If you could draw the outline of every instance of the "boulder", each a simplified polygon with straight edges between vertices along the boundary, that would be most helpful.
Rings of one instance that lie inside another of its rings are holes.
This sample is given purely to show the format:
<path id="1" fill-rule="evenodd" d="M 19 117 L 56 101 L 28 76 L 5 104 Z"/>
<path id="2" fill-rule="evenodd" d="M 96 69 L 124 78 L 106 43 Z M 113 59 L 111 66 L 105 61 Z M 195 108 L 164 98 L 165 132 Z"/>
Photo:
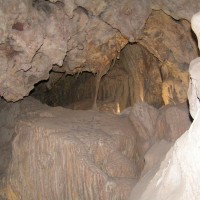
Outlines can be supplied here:
<path id="1" fill-rule="evenodd" d="M 191 123 L 191 118 L 190 118 L 188 105 L 187 103 L 183 103 L 181 104 L 173 105 L 169 105 L 164 107 L 159 110 L 159 113 L 156 124 L 155 133 L 156 137 L 160 139 L 164 139 L 170 141 L 175 141 L 190 127 Z"/>
<path id="2" fill-rule="evenodd" d="M 144 155 L 145 153 L 152 145 L 156 140 L 155 129 L 157 119 L 158 115 L 158 110 L 152 106 L 149 105 L 145 103 L 137 103 L 139 104 L 135 104 L 130 110 L 129 114 L 129 118 L 134 127 L 137 132 L 136 138 L 139 149 L 141 155 Z"/>
<path id="3" fill-rule="evenodd" d="M 136 182 L 141 169 L 138 163 L 140 163 L 136 143 L 135 135 L 131 124 L 127 118 L 122 118 L 115 115 L 99 113 L 92 111 L 74 111 L 59 107 L 51 108 L 41 104 L 38 101 L 28 98 L 14 105 L 20 104 L 20 113 L 15 124 L 15 136 L 12 142 L 12 156 L 9 161 L 9 166 L 5 173 L 7 173 L 3 180 L 3 186 L 0 191 L 1 197 L 6 196 L 8 200 L 19 199 L 25 200 L 32 199 L 67 200 L 88 199 L 110 200 L 127 199 L 130 194 L 131 189 Z M 14 104 L 8 104 L 12 107 Z"/>

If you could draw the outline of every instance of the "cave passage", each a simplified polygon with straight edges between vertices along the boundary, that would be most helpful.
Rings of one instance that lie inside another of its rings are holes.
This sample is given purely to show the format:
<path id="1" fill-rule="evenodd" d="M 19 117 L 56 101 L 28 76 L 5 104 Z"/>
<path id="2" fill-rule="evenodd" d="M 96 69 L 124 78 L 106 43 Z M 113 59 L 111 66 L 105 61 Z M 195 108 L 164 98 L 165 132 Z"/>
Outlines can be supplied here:
<path id="1" fill-rule="evenodd" d="M 145 200 L 157 193 L 157 186 L 167 200 L 168 192 L 176 197 L 169 200 L 177 200 L 176 192 L 181 193 L 178 189 L 182 188 L 185 176 L 190 177 L 189 169 L 180 171 L 186 165 L 195 164 L 191 159 L 190 151 L 186 152 L 184 148 L 188 143 L 187 148 L 196 151 L 191 144 L 192 140 L 199 147 L 198 140 L 189 138 L 191 133 L 195 132 L 193 128 L 187 132 L 192 122 L 188 107 L 187 94 L 189 83 L 195 77 L 189 77 L 188 69 L 190 65 L 190 75 L 197 75 L 199 60 L 189 63 L 199 55 L 197 41 L 191 29 L 190 19 L 194 11 L 185 12 L 176 8 L 185 8 L 183 3 L 167 7 L 164 0 L 152 0 L 152 5 L 147 1 L 134 0 L 116 1 L 96 1 L 18 0 L 7 0 L 7 5 L 3 0 L 0 9 L 0 64 L 2 71 L 0 75 L 0 96 L 0 158 L 0 199 L 13 200 Z M 189 84 L 194 96 L 197 87 L 195 80 Z M 6 17 L 7 13 L 11 13 L 13 7 L 13 17 Z M 5 14 L 5 18 L 1 19 L 1 13 Z M 191 66 L 195 69 L 191 74 Z M 161 199 L 158 193 L 156 199 Z M 4 13 L 1 8 L 6 8 Z M 198 122 L 194 126 L 198 128 Z M 190 143 L 186 140 L 192 139 Z M 187 162 L 182 161 L 186 158 Z"/>
<path id="2" fill-rule="evenodd" d="M 157 58 L 148 52 L 145 48 L 138 44 L 128 44 L 122 51 L 120 57 L 104 76 L 101 79 L 98 90 L 97 103 L 100 111 L 107 111 L 113 113 L 119 113 L 124 109 L 131 106 L 139 102 L 145 102 L 158 108 L 165 104 L 162 98 L 162 81 L 160 69 L 160 63 Z M 96 85 L 98 77 L 98 74 L 93 74 L 90 72 L 83 72 L 79 74 L 71 75 L 66 75 L 63 73 L 50 72 L 50 79 L 37 85 L 31 95 L 40 100 L 41 102 L 51 106 L 61 106 L 77 110 L 78 109 L 91 109 L 95 96 Z"/>

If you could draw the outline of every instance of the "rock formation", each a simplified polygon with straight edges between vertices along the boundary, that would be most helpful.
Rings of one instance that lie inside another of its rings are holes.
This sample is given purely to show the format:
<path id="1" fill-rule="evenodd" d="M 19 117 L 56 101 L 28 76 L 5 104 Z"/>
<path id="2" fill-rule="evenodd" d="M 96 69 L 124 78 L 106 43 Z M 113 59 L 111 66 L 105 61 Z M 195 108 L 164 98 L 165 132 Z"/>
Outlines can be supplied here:
<path id="1" fill-rule="evenodd" d="M 187 1 L 163 0 L 112 0 L 0 0 L 0 94 L 1 98 L 0 103 L 0 199 L 17 200 L 78 200 L 91 200 L 95 199 L 104 200 L 126 200 L 129 196 L 131 200 L 189 200 L 198 200 L 200 195 L 199 170 L 199 138 L 198 133 L 200 116 L 199 112 L 200 80 L 199 68 L 200 58 L 193 60 L 190 65 L 190 85 L 188 75 L 188 68 L 190 61 L 198 56 L 197 42 L 189 23 L 193 14 L 200 9 L 200 4 L 198 0 Z M 52 106 L 61 106 L 77 109 L 89 109 L 97 103 L 100 111 L 112 112 L 119 115 L 106 114 L 101 112 L 87 111 L 74 111 L 59 107 L 49 107 L 29 97 L 19 102 L 35 88 L 35 92 L 31 94 L 42 102 Z M 192 20 L 192 27 L 198 38 L 200 38 L 200 12 Z M 194 119 L 190 129 L 186 131 L 190 125 L 186 102 L 188 85 L 189 89 L 188 95 L 191 115 Z M 6 103 L 3 98 L 8 101 L 19 101 L 15 103 Z M 165 107 L 160 107 L 164 105 L 171 104 Z"/>
<path id="2" fill-rule="evenodd" d="M 97 17 L 90 15 L 86 9 L 76 4 L 69 13 L 66 8 L 70 8 L 69 2 L 60 2 L 51 3 L 41 0 L 22 0 L 18 1 L 14 1 L 1 1 L 1 6 L 0 10 L 1 22 L 0 32 L 1 36 L 0 46 L 1 64 L 1 68 L 2 74 L 0 78 L 1 87 L 0 92 L 1 96 L 10 101 L 15 101 L 22 98 L 30 92 L 38 81 L 48 79 L 49 72 L 52 68 L 70 73 L 81 71 L 78 69 L 82 66 L 82 70 L 86 70 L 95 72 L 98 68 L 102 68 L 115 58 L 118 52 L 123 48 L 127 41 L 119 32 Z M 61 70 L 59 66 L 63 66 Z"/>
<path id="3" fill-rule="evenodd" d="M 181 104 L 173 105 L 169 105 L 160 109 L 159 111 L 160 111 L 158 116 L 155 128 L 155 137 L 160 139 L 164 139 L 168 141 L 175 141 L 190 127 L 191 123 L 191 121 L 190 116 L 188 112 L 188 107 L 187 103 L 183 103 Z"/>
<path id="4" fill-rule="evenodd" d="M 159 121 L 158 115 L 163 114 L 163 109 L 168 113 L 172 111 L 171 107 L 176 111 L 176 106 L 168 106 L 159 110 L 145 103 L 141 103 L 137 104 L 133 107 L 127 108 L 122 114 L 118 115 L 99 113 L 92 111 L 75 111 L 59 107 L 48 107 L 30 97 L 16 103 L 7 103 L 3 100 L 0 104 L 1 111 L 0 114 L 0 142 L 1 146 L 0 151 L 1 155 L 0 170 L 0 198 L 11 200 L 42 199 L 57 199 L 61 200 L 70 199 L 74 200 L 79 199 L 105 199 L 112 200 L 117 199 L 126 200 L 141 174 L 150 171 L 151 167 L 159 163 L 171 144 L 161 139 L 171 139 L 167 129 L 169 125 L 167 120 L 161 121 L 164 129 L 162 137 L 158 138 L 156 134 L 156 125 Z M 183 117 L 189 111 L 181 110 Z M 183 118 L 182 123 L 187 124 L 187 120 Z M 174 123 L 174 130 L 180 131 L 176 126 Z M 163 150 L 159 151 L 161 145 Z"/>
<path id="5" fill-rule="evenodd" d="M 127 107 L 132 106 L 136 103 L 144 101 L 156 107 L 163 105 L 162 94 L 162 81 L 159 66 L 160 68 L 160 63 L 156 57 L 155 57 L 139 44 L 132 45 L 127 45 L 120 54 L 120 59 L 116 60 L 115 64 L 101 80 L 98 95 L 98 101 L 106 104 L 113 103 L 117 104 L 118 102 L 121 111 Z M 83 106 L 78 109 L 90 109 L 94 95 L 95 87 L 95 76 L 90 73 L 77 74 L 77 77 L 67 76 L 60 73 L 50 73 L 50 81 L 39 84 L 35 89 L 32 95 L 44 103 L 53 106 L 69 106 L 75 109 L 76 109 L 78 104 Z M 89 106 L 84 106 L 84 101 L 88 101 Z M 69 104 L 75 105 L 73 107 Z"/>
<path id="6" fill-rule="evenodd" d="M 102 78 L 100 83 L 97 100 L 101 103 L 105 103 L 119 104 L 120 110 L 133 105 L 138 102 L 146 102 L 158 108 L 165 104 L 173 104 L 182 103 L 187 100 L 188 76 L 188 70 L 189 62 L 198 55 L 196 42 L 191 33 L 190 28 L 190 24 L 184 20 L 180 21 L 176 21 L 162 11 L 153 11 L 147 21 L 138 43 L 134 44 L 128 44 L 120 53 L 117 60 L 114 61 L 102 70 L 109 70 Z M 66 76 L 60 73 L 51 72 L 49 81 L 40 84 L 36 86 L 34 96 L 42 101 L 42 102 L 52 106 L 70 106 L 70 108 L 74 108 L 78 107 L 82 109 L 91 108 L 94 96 L 96 82 L 94 74 L 84 73 L 78 73 L 73 76 Z M 97 69 L 97 78 L 101 74 Z M 109 69 L 109 65 L 113 66 Z"/>
<path id="7" fill-rule="evenodd" d="M 142 32 L 146 22 L 153 8 L 158 10 L 162 9 L 176 19 L 185 19 L 189 20 L 191 15 L 199 8 L 199 4 L 197 0 L 193 0 L 193 3 L 182 1 L 177 2 L 173 1 L 158 0 L 148 1 L 143 0 L 107 1 L 93 1 L 87 0 L 83 1 L 77 0 L 18 0 L 1 0 L 0 15 L 0 62 L 1 66 L 0 87 L 0 95 L 9 101 L 16 101 L 28 95 L 29 93 L 39 81 L 48 79 L 50 70 L 72 74 L 84 71 L 89 71 L 95 73 L 101 71 L 115 59 L 123 47 L 129 42 L 138 42 L 143 36 Z M 167 41 L 166 47 L 171 49 L 175 56 L 175 61 L 182 62 L 180 67 L 187 68 L 188 59 L 193 58 L 192 53 L 181 54 L 177 53 L 175 45 L 169 46 Z M 151 37 L 146 40 L 146 37 L 142 40 L 145 47 L 158 58 L 162 62 L 166 62 L 166 56 L 160 55 L 156 55 L 153 43 L 149 45 L 153 47 L 146 47 L 145 43 L 152 41 Z M 168 27 L 171 31 L 173 28 L 169 25 L 170 17 L 159 17 L 160 21 L 156 21 L 165 25 L 163 30 Z M 161 40 L 163 34 L 171 35 L 167 38 L 172 41 L 173 35 L 168 31 L 161 31 L 156 34 L 157 39 Z M 188 31 L 187 22 L 183 21 L 180 26 L 174 22 L 176 28 L 181 34 L 180 27 Z M 187 40 L 181 41 L 193 52 L 193 45 Z M 176 83 L 181 87 L 185 87 L 186 82 L 183 76 L 175 81 L 183 81 L 183 83 Z M 152 26 L 151 20 L 158 14 L 153 14 L 148 21 Z M 173 40 L 172 44 L 176 44 L 180 47 L 182 46 L 176 40 Z M 170 52 L 166 51 L 167 55 L 171 57 L 170 62 L 173 58 Z M 166 63 L 166 65 L 171 65 L 171 63 Z M 186 7 L 189 11 L 185 12 Z M 188 48 L 179 48 L 183 50 Z"/>
<path id="8" fill-rule="evenodd" d="M 175 1 L 177 0 L 152 0 L 152 8 L 156 10 L 161 10 L 161 9 L 166 13 L 174 18 L 178 20 L 179 19 L 186 19 L 189 21 L 190 21 L 193 15 L 200 10 L 200 2 L 197 0 L 191 0 L 190 2 L 183 0 Z"/>
<path id="9" fill-rule="evenodd" d="M 15 125 L 15 137 L 12 143 L 12 158 L 7 169 L 3 168 L 4 172 L 4 184 L 0 191 L 1 197 L 6 196 L 8 200 L 29 199 L 50 199 L 54 200 L 77 199 L 100 199 L 104 200 L 109 199 L 127 199 L 140 173 L 142 163 L 139 159 L 134 132 L 130 123 L 127 118 L 121 118 L 117 116 L 98 113 L 90 111 L 73 111 L 59 107 L 53 108 L 43 105 L 32 99 L 26 99 L 21 102 L 7 105 L 11 110 L 18 109 L 16 112 L 20 116 L 11 115 L 14 121 L 11 123 Z M 8 124 L 2 122 L 2 127 L 8 127 Z"/>
<path id="10" fill-rule="evenodd" d="M 177 22 L 162 12 L 158 11 L 154 11 L 150 16 L 147 21 L 142 39 L 139 42 L 149 50 L 161 63 L 160 69 L 162 78 L 162 94 L 165 104 L 169 104 L 171 100 L 175 103 L 180 102 L 185 102 L 187 98 L 188 78 L 188 67 L 191 60 L 198 56 L 196 44 L 191 34 L 190 24 L 188 22 L 184 21 Z"/>
<path id="11" fill-rule="evenodd" d="M 146 200 L 150 199 L 159 200 L 189 200 L 187 199 L 195 200 L 199 199 L 200 192 L 199 189 L 200 186 L 199 181 L 200 172 L 199 145 L 199 132 L 200 108 L 199 97 L 200 99 L 199 91 L 200 75 L 199 71 L 200 67 L 200 62 L 199 57 L 191 62 L 189 70 L 190 76 L 190 86 L 188 92 L 188 96 L 190 107 L 190 112 L 194 120 L 189 130 L 184 133 L 175 143 L 166 156 L 164 160 L 161 164 L 157 172 L 145 175 L 134 189 L 131 196 L 130 200 Z M 192 23 L 195 33 L 199 28 L 195 26 L 199 23 L 199 19 L 200 15 L 199 13 L 193 16 Z M 199 35 L 197 35 L 199 40 Z"/>

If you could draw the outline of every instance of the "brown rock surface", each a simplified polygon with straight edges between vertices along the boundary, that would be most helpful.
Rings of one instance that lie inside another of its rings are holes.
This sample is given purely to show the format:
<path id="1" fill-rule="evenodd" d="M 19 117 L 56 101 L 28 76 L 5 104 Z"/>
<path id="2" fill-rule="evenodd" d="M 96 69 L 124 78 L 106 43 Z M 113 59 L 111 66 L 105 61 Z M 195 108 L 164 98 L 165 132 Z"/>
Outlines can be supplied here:
<path id="1" fill-rule="evenodd" d="M 2 181 L 2 180 L 6 175 L 6 171 L 8 168 L 9 161 L 11 157 L 11 144 L 13 137 L 15 133 L 14 128 L 15 128 L 15 124 L 20 111 L 20 107 L 19 104 L 15 104 L 11 103 L 9 104 L 4 101 L 0 100 L 0 153 L 1 157 L 0 162 L 0 186 Z"/>
<path id="2" fill-rule="evenodd" d="M 123 1 L 117 0 L 113 1 L 109 1 L 109 5 L 105 11 L 101 14 L 101 18 L 109 24 L 115 29 L 119 30 L 122 34 L 123 35 L 128 38 L 130 42 L 133 42 L 139 37 L 142 30 L 148 17 L 151 12 L 150 3 L 150 1 L 140 0 L 125 0 Z"/>
<path id="3" fill-rule="evenodd" d="M 189 128 L 191 124 L 191 120 L 189 115 L 189 111 L 187 103 L 183 103 L 183 104 L 174 105 L 170 105 L 165 107 L 161 109 L 160 110 L 156 124 L 156 129 L 155 127 L 156 132 L 156 134 L 155 132 L 157 138 L 164 139 L 170 141 L 175 141 Z"/>
<path id="4" fill-rule="evenodd" d="M 140 172 L 140 165 L 134 133 L 131 124 L 127 119 L 112 115 L 107 115 L 90 111 L 73 111 L 58 107 L 56 108 L 49 108 L 32 99 L 28 98 L 20 102 L 20 115 L 15 127 L 16 135 L 12 143 L 12 155 L 4 182 L 4 188 L 1 189 L 1 195 L 7 195 L 7 199 L 11 200 L 44 199 L 54 200 L 77 199 L 100 199 L 104 200 L 109 199 L 127 199 L 130 193 L 131 189 L 135 183 Z"/>
<path id="5" fill-rule="evenodd" d="M 161 165 L 163 160 L 165 157 L 167 153 L 173 145 L 173 143 L 168 142 L 164 140 L 160 140 L 162 141 L 157 142 L 146 152 L 145 157 L 145 166 L 142 172 L 142 176 L 133 189 L 129 198 L 127 199 L 132 200 L 139 200 L 142 194 L 145 190 L 149 183 L 153 178 Z M 149 198 L 147 197 L 148 200 L 151 198 Z M 150 199 L 154 199 L 154 197 L 152 198 Z"/>
<path id="6" fill-rule="evenodd" d="M 143 156 L 149 148 L 153 145 L 157 138 L 156 137 L 155 132 L 156 124 L 158 117 L 159 111 L 153 107 L 145 103 L 137 103 L 139 104 L 135 104 L 129 111 L 129 113 L 128 115 L 130 120 L 133 125 L 133 126 L 137 132 L 136 136 L 137 140 L 137 143 L 139 147 L 140 155 Z"/>
<path id="7" fill-rule="evenodd" d="M 193 15 L 200 10 L 200 2 L 197 0 L 189 0 L 191 1 L 183 0 L 152 0 L 152 8 L 156 10 L 160 10 L 161 9 L 166 13 L 174 18 L 178 20 L 179 19 L 186 19 L 189 21 L 190 21 Z"/>
<path id="8" fill-rule="evenodd" d="M 122 51 L 120 55 L 120 59 L 116 60 L 115 64 L 101 80 L 98 95 L 99 107 L 112 105 L 116 105 L 120 108 L 117 110 L 121 111 L 127 107 L 132 106 L 136 103 L 144 101 L 156 107 L 163 105 L 162 94 L 162 81 L 160 71 L 160 63 L 157 58 L 156 58 L 140 45 L 136 44 L 131 45 L 129 43 Z M 66 76 L 60 73 L 50 73 L 50 79 L 48 82 L 39 84 L 35 89 L 35 91 L 32 95 L 43 102 L 53 106 L 65 106 L 75 109 L 92 109 L 92 99 L 94 98 L 95 86 L 95 76 L 90 73 L 77 74 L 76 76 Z M 104 108 L 100 109 L 101 110 L 105 110 Z"/>
<path id="9" fill-rule="evenodd" d="M 148 18 L 142 38 L 139 42 L 146 48 L 156 57 L 157 57 L 162 64 L 161 69 L 162 78 L 163 84 L 163 99 L 166 105 L 171 100 L 177 102 L 185 102 L 187 98 L 188 78 L 188 69 L 190 61 L 198 56 L 197 46 L 191 34 L 190 24 L 185 21 L 174 21 L 171 17 L 160 11 L 153 11 L 149 18 Z"/>
<path id="10" fill-rule="evenodd" d="M 189 71 L 190 75 L 190 80 L 188 92 L 188 97 L 190 109 L 190 113 L 193 119 L 194 119 L 190 127 L 182 136 L 177 139 L 175 143 L 168 152 L 166 156 L 158 169 L 151 173 L 152 176 L 148 175 L 143 177 L 135 187 L 132 192 L 130 199 L 133 200 L 147 200 L 151 199 L 158 200 L 189 200 L 187 199 L 195 200 L 199 199 L 200 193 L 199 189 L 200 185 L 199 181 L 200 171 L 200 160 L 199 156 L 200 150 L 200 131 L 200 104 L 199 100 L 200 96 L 200 75 L 199 71 L 200 63 L 200 58 L 198 57 L 190 63 Z M 200 13 L 197 13 L 192 20 L 192 26 L 194 30 L 198 33 L 199 25 L 199 21 Z M 198 40 L 200 39 L 197 33 Z"/>
<path id="11" fill-rule="evenodd" d="M 128 41 L 116 30 L 98 18 L 90 15 L 85 8 L 81 7 L 73 6 L 73 2 L 68 1 L 51 3 L 47 1 L 39 0 L 35 1 L 17 0 L 10 0 L 6 1 L 1 1 L 0 14 L 1 18 L 0 33 L 0 62 L 1 66 L 0 87 L 0 95 L 9 101 L 16 101 L 28 95 L 33 88 L 34 84 L 42 80 L 48 79 L 50 70 L 54 67 L 53 69 L 69 73 L 73 73 L 86 70 L 95 72 L 101 70 L 111 62 Z M 65 10 L 69 11 L 67 16 Z M 79 2 L 81 5 L 86 3 Z"/>
<path id="12" fill-rule="evenodd" d="M 189 115 L 189 111 L 187 103 L 172 105 L 163 106 L 161 109 L 157 109 L 145 103 L 138 103 L 131 107 L 126 109 L 121 113 L 122 117 L 124 115 L 128 116 L 136 132 L 137 132 L 136 137 L 138 149 L 142 158 L 148 150 L 154 143 L 164 139 L 165 141 L 174 142 L 190 127 L 191 123 L 191 119 Z"/>
<path id="13" fill-rule="evenodd" d="M 131 80 L 129 82 L 129 99 L 130 103 L 125 106 L 132 106 L 136 103 L 141 102 L 145 102 L 149 104 L 156 106 L 154 107 L 159 107 L 163 105 L 163 101 L 161 97 L 162 91 L 162 80 L 160 72 L 160 63 L 158 59 L 152 55 L 149 51 L 139 44 L 135 44 L 137 45 L 127 45 L 121 52 L 119 61 L 115 64 L 117 65 L 121 68 L 125 70 L 128 75 L 129 75 Z M 122 107 L 123 110 L 125 107 Z"/>
<path id="14" fill-rule="evenodd" d="M 5 1 L 1 0 L 0 15 L 0 60 L 1 70 L 0 81 L 0 95 L 9 101 L 16 101 L 28 95 L 29 93 L 39 81 L 48 79 L 51 69 L 69 74 L 79 73 L 83 71 L 90 71 L 98 74 L 107 69 L 116 58 L 123 47 L 130 41 L 132 42 L 141 40 L 141 44 L 163 63 L 162 71 L 164 85 L 163 88 L 163 97 L 166 104 L 169 103 L 168 95 L 177 96 L 179 102 L 185 101 L 186 97 L 187 79 L 187 75 L 186 71 L 189 61 L 197 55 L 195 45 L 190 34 L 190 28 L 188 22 L 184 21 L 178 22 L 173 21 L 170 17 L 158 11 L 153 13 L 150 17 L 151 9 L 150 1 L 140 0 L 110 1 L 68 0 L 52 0 L 48 1 L 42 0 L 9 0 Z M 188 5 L 183 1 L 178 3 L 171 1 L 167 6 L 167 10 L 172 10 L 171 14 L 178 10 L 181 12 L 176 15 L 182 16 L 182 13 L 190 15 L 190 12 L 184 12 L 183 6 Z M 166 1 L 153 0 L 153 8 L 166 10 Z M 197 9 L 199 4 L 194 0 L 190 7 Z M 144 35 L 141 34 L 147 19 L 148 19 Z M 172 86 L 172 91 L 168 92 Z"/>
<path id="15" fill-rule="evenodd" d="M 145 166 L 142 172 L 142 176 L 146 174 L 151 171 L 152 171 L 152 169 L 160 165 L 164 158 L 167 153 L 172 146 L 173 144 L 173 142 L 169 142 L 165 140 L 162 140 L 158 141 L 153 145 L 152 146 L 146 153 L 144 157 L 145 162 Z"/>

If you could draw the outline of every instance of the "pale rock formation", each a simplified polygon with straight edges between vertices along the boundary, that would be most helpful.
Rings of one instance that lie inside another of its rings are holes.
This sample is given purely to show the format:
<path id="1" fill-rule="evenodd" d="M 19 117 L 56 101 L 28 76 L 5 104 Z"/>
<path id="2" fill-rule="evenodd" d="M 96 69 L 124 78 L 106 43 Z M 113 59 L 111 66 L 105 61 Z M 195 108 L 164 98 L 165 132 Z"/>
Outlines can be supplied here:
<path id="1" fill-rule="evenodd" d="M 43 105 L 30 97 L 18 103 L 12 104 L 8 104 L 11 110 L 19 108 L 19 114 L 15 127 L 15 137 L 12 143 L 12 157 L 10 160 L 9 167 L 5 172 L 4 181 L 0 191 L 1 198 L 5 197 L 9 200 L 20 200 L 35 199 L 42 200 L 46 199 L 51 200 L 64 200 L 68 199 L 75 200 L 79 199 L 88 200 L 98 199 L 103 200 L 127 199 L 130 194 L 131 189 L 136 182 L 141 170 L 142 163 L 139 158 L 136 143 L 135 135 L 133 131 L 132 126 L 128 119 L 112 115 L 107 115 L 91 111 L 73 111 L 59 107 L 53 108 Z"/>
<path id="2" fill-rule="evenodd" d="M 194 120 L 190 128 L 176 141 L 174 145 L 167 154 L 158 171 L 151 172 L 154 174 L 153 178 L 148 180 L 148 175 L 142 179 L 134 189 L 130 198 L 130 199 L 143 200 L 147 200 L 151 199 L 158 200 L 198 200 L 200 195 L 200 184 L 199 180 L 200 172 L 200 160 L 199 156 L 200 152 L 199 147 L 200 135 L 199 137 L 200 123 L 200 115 L 199 100 L 200 96 L 199 89 L 200 78 L 199 73 L 200 65 L 199 58 L 198 58 L 191 62 L 189 70 L 190 76 L 190 85 L 188 93 L 188 97 L 190 106 L 190 111 L 192 116 Z M 193 27 L 197 28 L 194 22 L 199 19 L 199 14 L 194 16 L 192 21 Z M 140 184 L 145 180 L 146 180 L 146 184 Z M 140 189 L 140 192 L 137 190 Z"/>
<path id="3" fill-rule="evenodd" d="M 192 28 L 197 37 L 197 38 L 200 38 L 200 23 L 199 25 L 200 16 L 199 11 L 198 13 L 194 15 L 191 21 Z M 198 46 L 200 50 L 200 43 L 199 39 L 198 40 Z"/>
<path id="4" fill-rule="evenodd" d="M 151 168 L 155 170 L 159 167 L 160 161 L 171 144 L 165 141 L 158 142 L 155 133 L 155 129 L 159 114 L 159 110 L 144 103 L 137 104 L 132 108 L 128 108 L 119 116 L 108 114 L 97 113 L 93 111 L 73 111 L 59 107 L 53 108 L 46 106 L 31 98 L 27 98 L 17 103 L 11 103 L 1 102 L 0 122 L 1 132 L 0 142 L 1 146 L 0 151 L 1 155 L 0 170 L 0 197 L 10 200 L 43 199 L 45 198 L 54 200 L 71 199 L 108 199 L 110 200 L 127 199 L 130 194 L 132 188 L 136 183 L 143 168 L 142 175 L 148 173 L 150 178 L 153 174 Z M 168 127 L 168 125 L 163 125 L 168 121 L 162 121 L 163 127 Z M 182 123 L 186 123 L 183 118 Z"/>

